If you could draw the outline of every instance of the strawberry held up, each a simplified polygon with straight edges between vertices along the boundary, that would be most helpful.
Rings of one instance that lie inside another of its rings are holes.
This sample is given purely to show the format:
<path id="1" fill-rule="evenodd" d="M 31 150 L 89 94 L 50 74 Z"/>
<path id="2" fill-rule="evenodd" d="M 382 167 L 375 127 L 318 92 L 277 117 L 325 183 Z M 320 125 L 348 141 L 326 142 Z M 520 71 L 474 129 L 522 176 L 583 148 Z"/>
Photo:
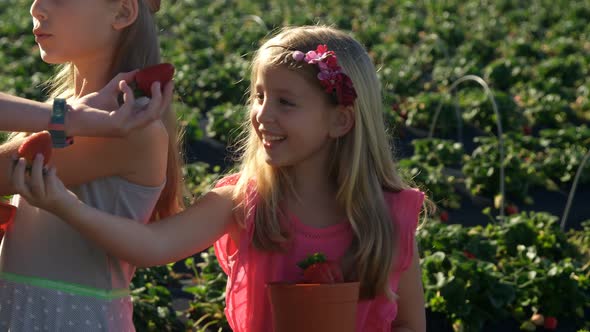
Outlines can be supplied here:
<path id="1" fill-rule="evenodd" d="M 147 97 L 151 97 L 151 85 L 158 80 L 161 84 L 161 89 L 170 81 L 172 80 L 175 70 L 174 66 L 169 63 L 161 63 L 152 66 L 146 67 L 137 72 L 134 83 L 135 85 L 134 94 L 136 98 L 144 96 Z"/>

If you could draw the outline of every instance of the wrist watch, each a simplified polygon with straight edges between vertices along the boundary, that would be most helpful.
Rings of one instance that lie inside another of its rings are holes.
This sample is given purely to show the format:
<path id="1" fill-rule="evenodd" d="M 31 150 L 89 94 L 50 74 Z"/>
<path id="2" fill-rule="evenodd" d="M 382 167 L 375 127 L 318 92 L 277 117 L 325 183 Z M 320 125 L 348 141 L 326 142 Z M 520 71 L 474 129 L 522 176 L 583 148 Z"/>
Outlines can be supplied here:
<path id="1" fill-rule="evenodd" d="M 65 129 L 65 118 L 66 114 L 69 110 L 69 107 L 66 102 L 64 98 L 54 98 L 52 113 L 49 126 L 49 130 L 54 148 L 63 148 L 73 144 L 73 136 L 66 136 Z"/>

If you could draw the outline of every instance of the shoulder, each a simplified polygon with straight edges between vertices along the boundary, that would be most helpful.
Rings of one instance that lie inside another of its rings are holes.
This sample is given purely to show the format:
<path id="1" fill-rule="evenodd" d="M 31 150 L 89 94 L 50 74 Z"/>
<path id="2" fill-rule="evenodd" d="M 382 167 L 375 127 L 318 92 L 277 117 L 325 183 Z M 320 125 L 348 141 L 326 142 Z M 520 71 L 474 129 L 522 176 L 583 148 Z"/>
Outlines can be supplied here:
<path id="1" fill-rule="evenodd" d="M 166 128 L 162 121 L 154 121 L 143 128 L 135 130 L 129 134 L 127 138 L 130 145 L 136 147 L 142 146 L 145 148 L 146 144 L 149 144 L 150 146 L 167 148 L 168 144 L 169 135 L 173 135 L 176 133 L 168 133 Z M 150 150 L 148 149 L 141 149 L 144 150 Z"/>
<path id="2" fill-rule="evenodd" d="M 425 195 L 422 191 L 417 188 L 407 188 L 396 192 L 390 191 L 384 191 L 384 197 L 387 203 L 390 207 L 394 205 L 398 208 L 405 208 L 412 209 L 417 207 L 421 207 L 425 199 Z"/>
<path id="3" fill-rule="evenodd" d="M 393 223 L 396 235 L 395 235 L 399 250 L 397 262 L 395 264 L 395 271 L 405 271 L 410 265 L 413 254 L 414 240 L 415 233 L 418 226 L 419 218 L 425 197 L 424 193 L 418 189 L 414 188 L 409 188 L 396 192 L 385 192 L 384 196 L 390 212 L 392 224 Z"/>
<path id="4" fill-rule="evenodd" d="M 397 192 L 385 191 L 384 194 L 385 201 L 390 213 L 392 220 L 395 226 L 401 233 L 413 234 L 418 224 L 419 216 L 421 212 L 425 197 L 424 193 L 418 189 L 414 188 L 408 188 Z"/>
<path id="5" fill-rule="evenodd" d="M 173 135 L 176 133 L 169 133 L 162 121 L 155 121 L 145 127 L 134 131 L 124 138 L 122 143 L 124 151 L 121 151 L 122 157 L 126 164 L 126 168 L 130 171 L 123 176 L 134 182 L 141 183 L 147 185 L 158 185 L 165 181 L 168 161 L 168 157 L 169 135 Z"/>
<path id="6" fill-rule="evenodd" d="M 240 173 L 234 173 L 223 177 L 215 184 L 215 188 L 218 188 L 230 186 L 235 186 L 238 181 L 240 177 Z"/>

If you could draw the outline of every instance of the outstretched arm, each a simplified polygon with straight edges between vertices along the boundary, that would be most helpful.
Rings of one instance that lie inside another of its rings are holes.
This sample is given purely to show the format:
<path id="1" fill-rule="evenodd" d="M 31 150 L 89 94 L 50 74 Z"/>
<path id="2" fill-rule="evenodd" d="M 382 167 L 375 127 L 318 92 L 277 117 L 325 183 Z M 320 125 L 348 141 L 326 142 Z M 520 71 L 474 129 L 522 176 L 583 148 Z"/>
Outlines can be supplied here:
<path id="1" fill-rule="evenodd" d="M 121 137 L 127 135 L 132 129 L 144 127 L 152 121 L 160 118 L 163 112 L 171 102 L 172 97 L 173 83 L 168 83 L 161 95 L 159 84 L 151 90 L 157 90 L 149 104 L 142 108 L 136 107 L 132 91 L 126 82 L 131 82 L 135 75 L 136 71 L 121 73 L 114 78 L 99 92 L 90 94 L 79 99 L 75 104 L 71 105 L 71 112 L 66 113 L 65 130 L 68 135 L 75 136 L 102 136 Z M 27 132 L 36 132 L 46 130 L 49 124 L 52 105 L 6 94 L 0 92 L 0 131 Z M 120 91 L 124 93 L 125 102 L 119 107 L 117 100 Z"/>
<path id="2" fill-rule="evenodd" d="M 146 225 L 138 223 L 132 220 L 112 215 L 87 206 L 65 188 L 52 167 L 44 176 L 42 170 L 42 156 L 38 155 L 33 164 L 30 176 L 25 173 L 25 164 L 22 158 L 13 169 L 12 180 L 17 192 L 30 203 L 58 215 L 90 240 L 95 242 L 111 254 L 140 267 L 160 265 L 181 259 L 204 250 L 233 226 L 233 208 L 231 187 L 218 188 L 208 193 L 185 211 L 174 216 Z"/>
<path id="3" fill-rule="evenodd" d="M 413 257 L 410 267 L 402 273 L 398 286 L 398 311 L 397 316 L 392 325 L 392 331 L 397 332 L 426 332 L 426 326 L 424 294 L 422 283 L 418 248 L 415 240 L 414 242 Z"/>

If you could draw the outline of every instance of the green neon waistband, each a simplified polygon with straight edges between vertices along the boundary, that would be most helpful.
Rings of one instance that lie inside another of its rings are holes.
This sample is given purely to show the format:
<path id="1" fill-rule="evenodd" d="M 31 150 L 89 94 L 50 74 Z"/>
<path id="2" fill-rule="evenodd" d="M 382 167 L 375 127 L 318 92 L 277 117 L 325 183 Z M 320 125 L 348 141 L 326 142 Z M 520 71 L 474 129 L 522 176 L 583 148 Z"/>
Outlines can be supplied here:
<path id="1" fill-rule="evenodd" d="M 88 296 L 104 300 L 111 300 L 121 298 L 129 295 L 129 290 L 125 289 L 107 290 L 76 284 L 62 282 L 35 277 L 25 276 L 4 272 L 0 272 L 0 278 L 7 281 L 20 283 L 42 288 L 51 289 L 83 296 Z"/>

